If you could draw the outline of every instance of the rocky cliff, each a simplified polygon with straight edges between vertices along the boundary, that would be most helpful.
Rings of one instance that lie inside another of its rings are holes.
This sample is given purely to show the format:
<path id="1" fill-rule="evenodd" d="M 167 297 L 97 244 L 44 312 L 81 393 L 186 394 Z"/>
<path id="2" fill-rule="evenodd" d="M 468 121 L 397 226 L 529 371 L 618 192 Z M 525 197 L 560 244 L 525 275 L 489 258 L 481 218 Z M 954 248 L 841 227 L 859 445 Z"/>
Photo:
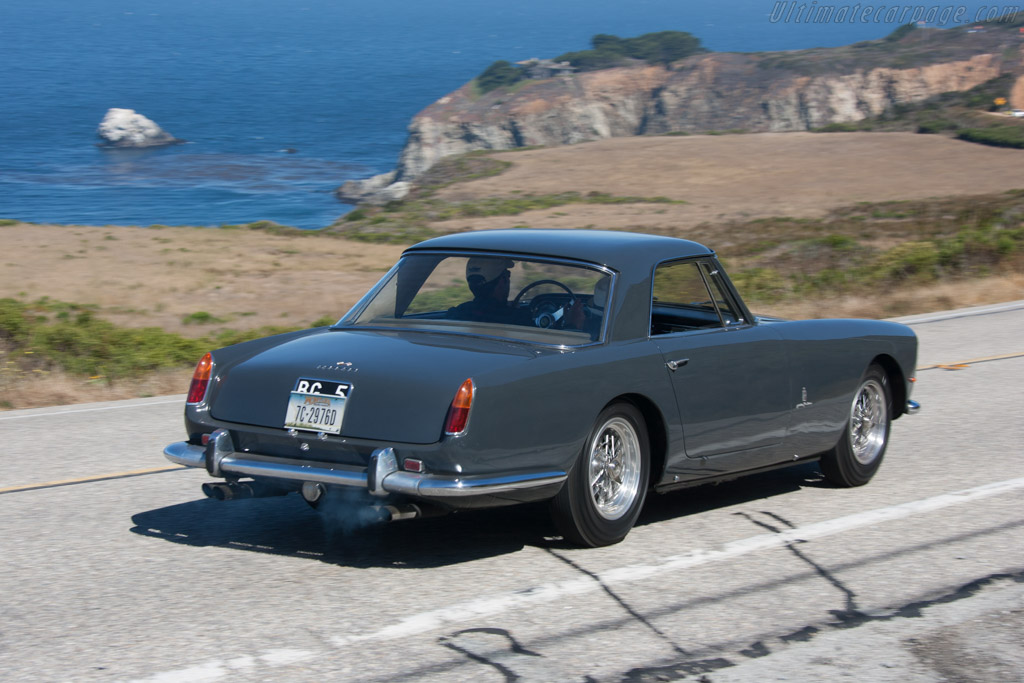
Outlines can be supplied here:
<path id="1" fill-rule="evenodd" d="M 666 67 L 642 64 L 531 81 L 511 92 L 501 89 L 479 96 L 471 82 L 426 108 L 410 122 L 409 136 L 395 171 L 366 180 L 349 182 L 337 192 L 344 202 L 385 201 L 402 197 L 413 182 L 441 158 L 476 150 L 561 145 L 612 137 L 735 130 L 754 132 L 804 131 L 833 123 L 853 122 L 879 115 L 898 104 L 919 102 L 944 92 L 968 90 L 1007 71 L 1021 71 L 1020 37 L 1006 30 L 979 36 L 963 32 L 923 30 L 897 45 L 878 41 L 829 50 L 759 54 L 713 53 L 691 57 Z"/>

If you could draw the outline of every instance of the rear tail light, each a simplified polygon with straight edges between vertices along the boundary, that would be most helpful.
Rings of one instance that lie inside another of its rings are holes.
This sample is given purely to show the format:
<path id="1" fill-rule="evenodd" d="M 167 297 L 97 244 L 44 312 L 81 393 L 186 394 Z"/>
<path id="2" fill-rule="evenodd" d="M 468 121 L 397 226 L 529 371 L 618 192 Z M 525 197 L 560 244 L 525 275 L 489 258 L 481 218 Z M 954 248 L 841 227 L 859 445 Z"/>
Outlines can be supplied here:
<path id="1" fill-rule="evenodd" d="M 460 386 L 450 406 L 445 423 L 445 434 L 450 436 L 459 435 L 465 431 L 474 395 L 475 388 L 472 379 L 467 379 Z"/>
<path id="2" fill-rule="evenodd" d="M 211 353 L 206 353 L 198 363 L 193 374 L 186 402 L 189 404 L 196 404 L 202 402 L 206 395 L 210 379 L 212 372 L 213 362 Z"/>

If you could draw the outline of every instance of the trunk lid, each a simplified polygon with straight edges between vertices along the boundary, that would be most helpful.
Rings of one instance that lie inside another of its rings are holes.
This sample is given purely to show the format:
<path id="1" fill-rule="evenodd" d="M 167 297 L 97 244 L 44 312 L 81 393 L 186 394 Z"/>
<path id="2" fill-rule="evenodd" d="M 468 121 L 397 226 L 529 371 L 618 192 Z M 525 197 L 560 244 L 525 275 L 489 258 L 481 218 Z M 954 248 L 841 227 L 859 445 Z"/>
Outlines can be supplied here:
<path id="1" fill-rule="evenodd" d="M 220 381 L 212 399 L 211 414 L 216 420 L 284 429 L 291 393 L 302 379 L 351 385 L 343 407 L 340 437 L 423 444 L 439 441 L 450 403 L 463 380 L 522 363 L 536 356 L 528 346 L 496 340 L 419 332 L 328 330 L 293 339 L 261 352 L 218 373 Z"/>

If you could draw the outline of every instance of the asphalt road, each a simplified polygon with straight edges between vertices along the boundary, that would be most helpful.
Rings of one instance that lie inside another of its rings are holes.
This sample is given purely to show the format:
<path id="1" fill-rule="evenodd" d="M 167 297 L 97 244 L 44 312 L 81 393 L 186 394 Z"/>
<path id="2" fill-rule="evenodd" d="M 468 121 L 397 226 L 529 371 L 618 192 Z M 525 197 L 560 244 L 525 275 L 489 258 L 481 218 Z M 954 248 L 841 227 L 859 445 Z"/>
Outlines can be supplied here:
<path id="1" fill-rule="evenodd" d="M 0 413 L 0 680 L 226 680 L 493 681 L 770 681 L 775 680 L 1024 681 L 1024 360 L 1024 301 L 1000 306 L 909 319 L 922 343 L 916 396 L 924 410 L 895 422 L 885 464 L 871 485 L 847 491 L 828 487 L 812 465 L 652 498 L 633 533 L 619 546 L 583 551 L 561 543 L 541 506 L 465 514 L 352 531 L 343 514 L 316 514 L 297 497 L 218 502 L 201 497 L 202 471 L 169 468 L 160 451 L 182 437 L 181 396 Z"/>

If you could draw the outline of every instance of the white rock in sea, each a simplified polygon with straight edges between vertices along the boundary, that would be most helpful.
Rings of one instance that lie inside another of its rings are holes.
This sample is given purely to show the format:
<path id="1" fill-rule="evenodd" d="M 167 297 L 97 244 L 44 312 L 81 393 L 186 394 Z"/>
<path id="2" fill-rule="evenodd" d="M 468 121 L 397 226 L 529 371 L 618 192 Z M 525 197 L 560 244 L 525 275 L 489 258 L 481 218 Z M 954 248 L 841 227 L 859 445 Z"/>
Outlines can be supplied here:
<path id="1" fill-rule="evenodd" d="M 104 140 L 103 146 L 138 148 L 175 144 L 182 142 L 172 136 L 150 119 L 130 109 L 110 108 L 99 126 L 97 132 L 100 138 Z"/>

